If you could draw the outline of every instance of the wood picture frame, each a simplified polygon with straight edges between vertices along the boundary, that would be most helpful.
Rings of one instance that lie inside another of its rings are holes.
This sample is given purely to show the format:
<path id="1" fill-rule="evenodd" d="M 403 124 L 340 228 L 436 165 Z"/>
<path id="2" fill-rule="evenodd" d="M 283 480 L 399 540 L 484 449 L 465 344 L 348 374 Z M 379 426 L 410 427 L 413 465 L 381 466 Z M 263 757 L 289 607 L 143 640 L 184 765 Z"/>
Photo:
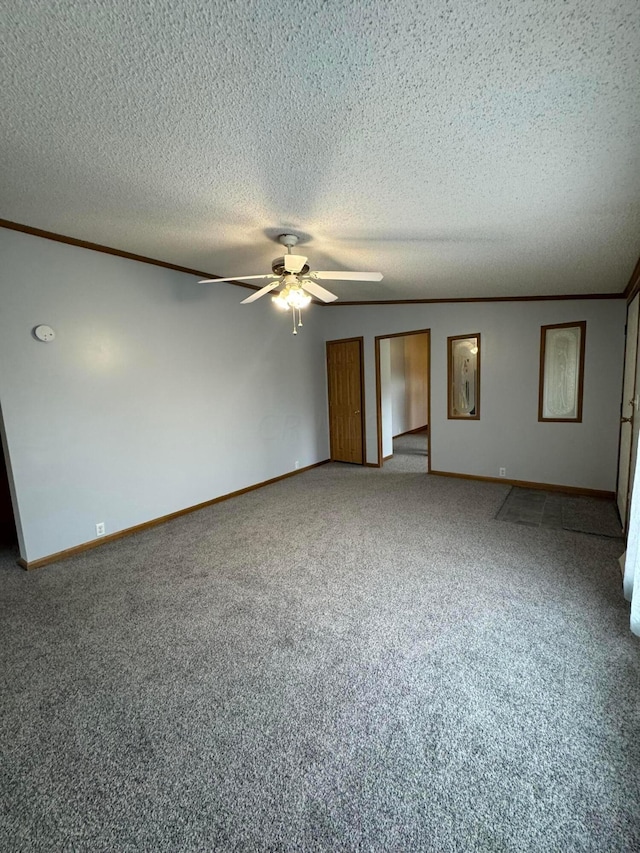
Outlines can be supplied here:
<path id="1" fill-rule="evenodd" d="M 566 422 L 581 423 L 583 414 L 583 398 L 586 331 L 586 321 L 573 322 L 541 326 L 538 422 Z"/>
<path id="2" fill-rule="evenodd" d="M 447 405 L 448 419 L 475 420 L 480 420 L 480 374 L 481 352 L 481 336 L 479 332 L 465 335 L 451 336 L 447 338 L 447 359 L 448 369 L 447 392 Z"/>

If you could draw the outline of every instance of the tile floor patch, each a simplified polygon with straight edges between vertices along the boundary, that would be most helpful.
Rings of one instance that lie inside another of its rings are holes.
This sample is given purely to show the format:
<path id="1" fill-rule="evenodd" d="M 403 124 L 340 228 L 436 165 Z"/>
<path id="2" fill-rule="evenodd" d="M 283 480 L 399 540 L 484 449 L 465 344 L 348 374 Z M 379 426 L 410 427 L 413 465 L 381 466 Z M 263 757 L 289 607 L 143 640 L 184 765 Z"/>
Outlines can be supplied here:
<path id="1" fill-rule="evenodd" d="M 497 515 L 496 519 L 528 526 L 562 529 L 610 538 L 624 538 L 615 503 L 612 499 L 587 497 L 529 489 L 513 486 Z"/>

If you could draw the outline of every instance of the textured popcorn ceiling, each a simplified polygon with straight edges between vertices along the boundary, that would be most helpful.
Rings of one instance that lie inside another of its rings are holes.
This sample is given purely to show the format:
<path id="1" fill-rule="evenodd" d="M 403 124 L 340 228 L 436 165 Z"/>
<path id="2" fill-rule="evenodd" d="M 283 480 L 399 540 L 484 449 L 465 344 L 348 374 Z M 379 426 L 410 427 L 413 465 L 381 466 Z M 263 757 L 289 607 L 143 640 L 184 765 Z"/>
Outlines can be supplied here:
<path id="1" fill-rule="evenodd" d="M 221 275 L 263 273 L 279 251 L 268 237 L 291 228 L 309 236 L 304 248 L 314 268 L 380 270 L 385 276 L 381 284 L 331 283 L 342 300 L 621 292 L 625 288 L 640 250 L 640 4 L 635 0 L 511 0 L 433 2 L 282 0 L 275 2 L 198 2 L 194 0 L 0 1 L 1 133 L 0 217 Z"/>

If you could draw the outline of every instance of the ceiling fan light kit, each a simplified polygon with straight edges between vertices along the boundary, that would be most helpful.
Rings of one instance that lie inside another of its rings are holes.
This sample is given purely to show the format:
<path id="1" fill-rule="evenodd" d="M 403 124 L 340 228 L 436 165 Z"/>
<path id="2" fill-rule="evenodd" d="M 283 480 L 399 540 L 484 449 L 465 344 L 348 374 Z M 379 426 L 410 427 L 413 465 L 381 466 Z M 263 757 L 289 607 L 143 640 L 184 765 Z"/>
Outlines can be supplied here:
<path id="1" fill-rule="evenodd" d="M 240 276 L 202 280 L 198 283 L 230 282 L 262 279 L 270 281 L 240 303 L 248 304 L 260 298 L 281 285 L 283 286 L 279 293 L 272 296 L 272 301 L 282 310 L 292 310 L 293 334 L 297 336 L 297 328 L 302 326 L 302 309 L 308 306 L 314 297 L 326 303 L 335 301 L 338 297 L 318 284 L 316 280 L 373 281 L 380 281 L 383 277 L 381 272 L 370 272 L 312 271 L 307 263 L 308 257 L 292 253 L 292 249 L 298 242 L 298 236 L 290 234 L 280 234 L 277 240 L 287 248 L 287 254 L 273 260 L 272 265 L 272 274 Z"/>
<path id="2" fill-rule="evenodd" d="M 286 276 L 284 280 L 285 285 L 282 291 L 277 295 L 272 297 L 272 301 L 279 307 L 284 310 L 291 310 L 293 322 L 293 334 L 297 336 L 296 320 L 297 318 L 297 326 L 302 326 L 302 309 L 308 306 L 311 301 L 311 296 L 305 292 L 295 275 L 291 274 Z"/>

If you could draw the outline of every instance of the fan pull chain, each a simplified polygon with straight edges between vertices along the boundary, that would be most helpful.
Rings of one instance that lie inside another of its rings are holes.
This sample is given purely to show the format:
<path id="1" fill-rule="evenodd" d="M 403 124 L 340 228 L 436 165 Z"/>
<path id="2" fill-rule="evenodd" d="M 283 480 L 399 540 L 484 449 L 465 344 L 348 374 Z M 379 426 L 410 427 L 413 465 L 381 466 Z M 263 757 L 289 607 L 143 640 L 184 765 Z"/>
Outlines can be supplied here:
<path id="1" fill-rule="evenodd" d="M 303 326 L 302 319 L 301 309 L 299 307 L 298 312 L 298 326 L 301 327 Z"/>
<path id="2" fill-rule="evenodd" d="M 296 323 L 295 314 L 295 307 L 292 306 L 293 329 L 293 335 L 297 335 Z"/>

